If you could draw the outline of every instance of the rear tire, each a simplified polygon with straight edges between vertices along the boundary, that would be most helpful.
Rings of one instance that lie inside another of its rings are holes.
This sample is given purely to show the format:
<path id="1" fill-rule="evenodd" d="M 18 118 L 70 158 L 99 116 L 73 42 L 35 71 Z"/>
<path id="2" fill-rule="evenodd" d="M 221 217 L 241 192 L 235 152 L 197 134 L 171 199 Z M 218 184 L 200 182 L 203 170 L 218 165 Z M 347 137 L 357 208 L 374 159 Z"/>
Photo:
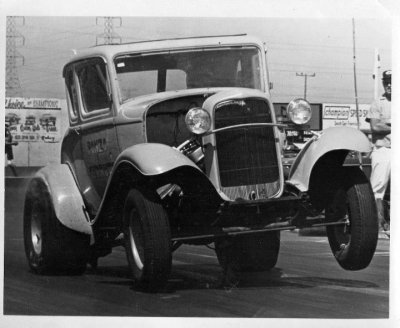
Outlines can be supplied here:
<path id="1" fill-rule="evenodd" d="M 378 237 L 378 218 L 375 200 L 369 181 L 361 170 L 357 168 L 343 168 L 341 175 L 343 178 L 337 185 L 333 193 L 331 201 L 326 208 L 326 215 L 328 219 L 337 220 L 344 220 L 348 223 L 343 226 L 327 226 L 327 233 L 330 246 L 333 253 L 340 266 L 347 270 L 360 270 L 366 268 L 372 260 L 376 248 Z"/>
<path id="2" fill-rule="evenodd" d="M 90 240 L 90 236 L 71 230 L 60 223 L 55 214 L 48 190 L 42 180 L 33 179 L 28 188 L 25 199 L 23 231 L 25 251 L 28 263 L 32 271 L 38 274 L 82 274 L 85 270 Z"/>
<path id="3" fill-rule="evenodd" d="M 168 279 L 171 269 L 172 259 L 170 229 L 169 224 L 168 217 L 163 207 L 157 194 L 148 191 L 142 192 L 132 188 L 126 197 L 124 209 L 124 237 L 125 247 L 129 265 L 132 272 L 135 283 L 138 287 L 147 291 L 156 291 L 164 287 Z"/>
<path id="4" fill-rule="evenodd" d="M 264 233 L 247 235 L 240 235 L 236 236 L 231 239 L 227 239 L 215 242 L 216 255 L 220 264 L 225 271 L 230 267 L 234 272 L 253 272 L 266 271 L 271 269 L 276 265 L 278 258 L 280 246 L 280 232 L 278 231 Z"/>

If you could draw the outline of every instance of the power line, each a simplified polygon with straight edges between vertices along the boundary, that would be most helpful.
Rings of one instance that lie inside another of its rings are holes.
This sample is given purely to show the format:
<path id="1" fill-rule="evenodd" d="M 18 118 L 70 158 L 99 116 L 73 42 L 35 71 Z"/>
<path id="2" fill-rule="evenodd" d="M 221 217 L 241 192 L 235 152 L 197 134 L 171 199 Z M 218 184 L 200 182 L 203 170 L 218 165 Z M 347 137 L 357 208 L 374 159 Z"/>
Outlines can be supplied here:
<path id="1" fill-rule="evenodd" d="M 311 94 L 312 93 L 316 91 L 321 91 L 321 94 L 334 94 L 339 92 L 343 93 L 348 92 L 349 88 L 344 88 L 331 85 L 330 87 L 326 86 L 313 86 Z M 276 81 L 278 82 L 274 82 L 274 89 L 278 90 L 282 89 L 293 90 L 295 93 L 298 88 L 298 85 L 293 83 L 289 83 L 286 81 Z M 362 92 L 360 93 L 369 94 L 371 90 L 367 90 L 367 87 L 360 91 Z M 352 83 L 349 80 L 347 84 L 348 84 Z"/>
<path id="2" fill-rule="evenodd" d="M 97 33 L 95 31 L 91 32 L 84 32 L 81 30 L 86 29 L 93 29 L 94 27 L 93 25 L 79 26 L 79 28 L 73 29 L 61 29 L 57 27 L 52 26 L 51 31 L 49 31 L 48 26 L 40 26 L 28 24 L 25 24 L 25 27 L 31 29 L 45 30 L 40 36 L 30 38 L 30 41 L 33 41 L 42 40 L 42 34 L 46 33 L 47 38 L 51 38 L 55 37 L 57 40 L 59 37 L 59 35 L 64 34 L 71 33 L 75 35 L 77 34 L 86 35 L 92 35 Z"/>
<path id="3" fill-rule="evenodd" d="M 326 71 L 318 70 L 317 73 L 331 74 L 338 75 L 353 75 L 353 72 L 337 71 Z M 270 69 L 269 71 L 271 72 L 275 72 L 292 73 L 296 73 L 296 71 L 294 70 L 275 69 L 274 69 Z M 370 72 L 367 72 L 363 73 L 356 73 L 359 75 L 370 76 L 371 74 Z"/>
<path id="4" fill-rule="evenodd" d="M 297 72 L 299 67 L 304 67 L 310 69 L 319 71 L 323 71 L 327 69 L 329 70 L 333 70 L 334 72 L 338 72 L 338 68 L 344 69 L 347 71 L 351 71 L 351 67 L 347 63 L 343 63 L 339 65 L 331 66 L 326 65 L 322 66 L 313 64 L 306 64 L 302 63 L 300 64 L 299 62 L 291 63 L 287 61 L 283 62 L 275 61 L 271 63 L 270 64 L 270 69 L 274 68 L 279 69 L 279 67 L 283 68 L 284 69 L 288 69 L 292 67 L 297 68 Z M 362 69 L 362 71 L 368 72 L 369 75 L 370 73 L 371 69 L 367 68 Z M 332 71 L 327 71 L 330 72 Z"/>
<path id="5" fill-rule="evenodd" d="M 287 42 L 283 43 L 277 42 L 268 42 L 267 44 L 268 46 L 272 45 L 276 45 L 273 47 L 269 47 L 270 51 L 271 50 L 276 47 L 278 48 L 285 47 L 295 47 L 297 51 L 298 49 L 304 50 L 314 50 L 318 49 L 318 48 L 322 50 L 327 49 L 334 49 L 338 50 L 339 49 L 349 51 L 353 50 L 352 49 L 351 44 L 350 46 L 328 45 L 326 43 L 322 44 L 318 44 L 292 43 Z M 360 47 L 359 49 L 367 52 L 371 52 L 371 48 L 369 47 Z M 384 51 L 391 51 L 391 49 L 387 48 L 383 48 Z M 291 49 L 286 49 L 289 50 Z"/>

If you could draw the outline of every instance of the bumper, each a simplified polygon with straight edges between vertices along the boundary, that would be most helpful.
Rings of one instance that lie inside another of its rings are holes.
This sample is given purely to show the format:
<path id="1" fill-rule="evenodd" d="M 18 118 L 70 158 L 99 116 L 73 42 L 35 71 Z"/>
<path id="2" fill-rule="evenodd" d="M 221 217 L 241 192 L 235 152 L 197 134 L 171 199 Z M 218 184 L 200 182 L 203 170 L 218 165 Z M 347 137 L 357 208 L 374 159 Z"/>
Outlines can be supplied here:
<path id="1" fill-rule="evenodd" d="M 275 199 L 248 201 L 243 201 L 227 202 L 219 209 L 218 216 L 214 223 L 208 227 L 197 227 L 195 231 L 190 232 L 186 231 L 184 235 L 176 235 L 172 237 L 172 242 L 183 243 L 203 244 L 212 242 L 219 238 L 247 234 L 265 233 L 271 231 L 292 230 L 300 228 L 317 227 L 321 227 L 331 225 L 343 225 L 347 223 L 343 221 L 328 222 L 323 215 L 315 216 L 308 216 L 304 202 L 301 198 L 294 196 L 288 196 Z"/>
<path id="2" fill-rule="evenodd" d="M 239 200 L 232 202 L 228 202 L 222 205 L 219 211 L 219 216 L 215 225 L 219 227 L 226 228 L 239 225 L 246 226 L 263 225 L 290 219 L 301 209 L 301 198 L 294 196 L 287 196 L 285 197 L 250 201 L 244 200 Z"/>
<path id="3" fill-rule="evenodd" d="M 218 238 L 240 234 L 259 233 L 268 231 L 285 230 L 295 229 L 293 222 L 297 220 L 301 211 L 301 204 L 302 200 L 298 197 L 292 196 L 262 200 L 247 201 L 243 200 L 239 200 L 232 202 L 227 202 L 220 206 L 217 212 L 216 218 L 212 224 L 207 227 L 197 227 L 192 231 L 185 231 L 184 235 L 176 235 L 172 237 L 172 241 L 177 242 L 202 242 L 208 243 L 213 241 Z"/>

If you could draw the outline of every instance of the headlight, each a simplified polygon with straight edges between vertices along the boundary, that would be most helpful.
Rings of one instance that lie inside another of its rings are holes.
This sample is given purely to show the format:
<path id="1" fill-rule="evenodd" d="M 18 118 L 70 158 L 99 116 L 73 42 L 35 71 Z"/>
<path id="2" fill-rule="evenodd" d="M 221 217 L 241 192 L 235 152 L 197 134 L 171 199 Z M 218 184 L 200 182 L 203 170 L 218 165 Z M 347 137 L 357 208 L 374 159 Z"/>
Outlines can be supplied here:
<path id="1" fill-rule="evenodd" d="M 299 98 L 293 100 L 289 103 L 287 108 L 287 112 L 291 121 L 296 124 L 306 124 L 311 118 L 312 113 L 310 104 L 304 99 Z"/>
<path id="2" fill-rule="evenodd" d="M 201 108 L 192 108 L 187 113 L 185 118 L 185 122 L 188 128 L 192 133 L 197 134 L 202 134 L 206 132 L 210 129 L 211 125 L 211 120 L 210 116 L 208 112 Z"/>

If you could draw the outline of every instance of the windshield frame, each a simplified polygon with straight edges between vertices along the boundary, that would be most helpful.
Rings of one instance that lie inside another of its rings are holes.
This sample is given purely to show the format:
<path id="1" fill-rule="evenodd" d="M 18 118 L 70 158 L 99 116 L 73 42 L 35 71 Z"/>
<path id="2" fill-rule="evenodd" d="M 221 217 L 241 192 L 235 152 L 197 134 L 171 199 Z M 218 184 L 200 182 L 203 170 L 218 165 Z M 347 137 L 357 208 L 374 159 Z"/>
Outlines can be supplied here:
<path id="1" fill-rule="evenodd" d="M 157 91 L 128 98 L 124 100 L 122 96 L 121 85 L 118 77 L 119 73 L 117 73 L 117 60 L 126 57 L 135 57 L 168 54 L 190 52 L 196 52 L 221 50 L 250 49 L 252 48 L 257 51 L 258 59 L 260 88 L 248 88 L 251 89 L 258 90 L 265 92 L 267 83 L 266 79 L 265 54 L 263 49 L 257 43 L 246 43 L 244 44 L 236 44 L 218 45 L 195 47 L 191 47 L 164 49 L 158 49 L 146 51 L 128 51 L 115 54 L 112 58 L 112 69 L 115 76 L 114 81 L 120 106 L 121 105 L 134 99 L 164 92 L 176 91 L 178 90 L 169 90 L 158 92 Z M 208 89 L 235 88 L 242 88 L 238 86 L 236 87 L 203 87 L 200 89 Z M 199 88 L 188 88 L 184 89 L 177 89 L 182 91 L 189 90 L 194 90 Z"/>

